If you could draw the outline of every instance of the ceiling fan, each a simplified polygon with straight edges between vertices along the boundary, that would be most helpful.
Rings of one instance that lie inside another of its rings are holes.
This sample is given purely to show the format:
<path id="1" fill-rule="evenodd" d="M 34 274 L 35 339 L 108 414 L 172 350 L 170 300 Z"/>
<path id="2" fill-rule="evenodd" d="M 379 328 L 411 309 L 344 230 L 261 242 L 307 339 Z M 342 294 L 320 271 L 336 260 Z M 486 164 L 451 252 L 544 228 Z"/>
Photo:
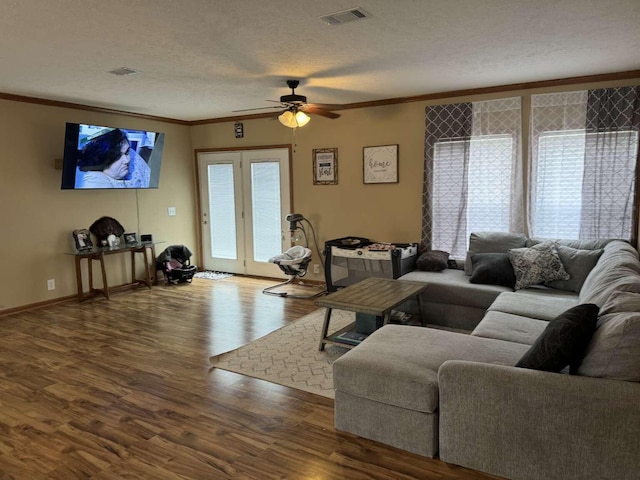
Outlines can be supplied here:
<path id="1" fill-rule="evenodd" d="M 332 119 L 340 118 L 340 115 L 330 110 L 334 108 L 338 105 L 313 104 L 308 104 L 306 96 L 296 94 L 295 91 L 299 84 L 299 80 L 287 80 L 287 85 L 291 90 L 291 94 L 281 96 L 279 101 L 271 100 L 266 101 L 278 103 L 278 106 L 252 108 L 248 109 L 236 110 L 233 112 L 242 112 L 276 108 L 284 110 L 278 115 L 278 120 L 284 125 L 291 128 L 301 127 L 307 124 L 310 119 L 307 114 L 317 115 Z"/>

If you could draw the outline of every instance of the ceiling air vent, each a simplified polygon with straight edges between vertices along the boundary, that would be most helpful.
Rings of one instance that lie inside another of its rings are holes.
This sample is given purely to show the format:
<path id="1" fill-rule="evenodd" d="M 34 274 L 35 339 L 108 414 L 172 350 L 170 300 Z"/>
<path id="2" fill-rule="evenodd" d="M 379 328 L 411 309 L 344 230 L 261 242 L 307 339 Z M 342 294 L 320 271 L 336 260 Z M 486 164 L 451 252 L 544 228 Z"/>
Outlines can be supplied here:
<path id="1" fill-rule="evenodd" d="M 321 19 L 322 20 L 330 25 L 338 25 L 357 20 L 365 19 L 371 16 L 359 7 L 350 9 L 322 16 Z"/>
<path id="2" fill-rule="evenodd" d="M 126 67 L 120 67 L 120 68 L 107 72 L 118 76 L 129 76 L 139 74 L 140 72 L 136 70 Z"/>

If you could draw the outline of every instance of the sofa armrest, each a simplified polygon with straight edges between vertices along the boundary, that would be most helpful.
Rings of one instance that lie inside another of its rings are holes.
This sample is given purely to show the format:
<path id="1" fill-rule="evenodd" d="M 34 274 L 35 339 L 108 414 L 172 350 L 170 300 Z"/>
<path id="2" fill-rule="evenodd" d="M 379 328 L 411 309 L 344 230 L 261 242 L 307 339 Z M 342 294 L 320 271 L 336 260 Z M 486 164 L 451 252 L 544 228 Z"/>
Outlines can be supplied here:
<path id="1" fill-rule="evenodd" d="M 630 478 L 640 474 L 640 384 L 606 379 L 573 376 L 498 365 L 452 360 L 444 363 L 439 369 L 440 457 L 444 461 L 514 479 L 581 479 L 588 478 L 611 479 Z"/>

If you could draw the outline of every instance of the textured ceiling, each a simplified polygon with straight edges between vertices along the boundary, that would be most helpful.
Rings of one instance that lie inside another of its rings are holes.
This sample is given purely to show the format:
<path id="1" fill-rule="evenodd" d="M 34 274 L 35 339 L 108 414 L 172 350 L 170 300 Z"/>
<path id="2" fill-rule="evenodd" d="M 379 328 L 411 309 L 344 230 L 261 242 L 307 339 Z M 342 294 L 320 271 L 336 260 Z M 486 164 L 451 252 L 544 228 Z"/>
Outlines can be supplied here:
<path id="1" fill-rule="evenodd" d="M 302 80 L 296 93 L 308 96 L 308 102 L 344 104 L 465 89 L 640 69 L 640 0 L 360 0 L 356 3 L 344 0 L 108 0 L 1 0 L 0 5 L 0 92 L 191 121 L 231 116 L 234 110 L 271 105 L 266 100 L 290 93 L 284 82 L 288 77 Z M 321 15 L 359 6 L 372 16 L 364 20 L 331 27 L 320 20 Z M 118 77 L 106 72 L 125 66 L 142 72 L 137 76 Z"/>

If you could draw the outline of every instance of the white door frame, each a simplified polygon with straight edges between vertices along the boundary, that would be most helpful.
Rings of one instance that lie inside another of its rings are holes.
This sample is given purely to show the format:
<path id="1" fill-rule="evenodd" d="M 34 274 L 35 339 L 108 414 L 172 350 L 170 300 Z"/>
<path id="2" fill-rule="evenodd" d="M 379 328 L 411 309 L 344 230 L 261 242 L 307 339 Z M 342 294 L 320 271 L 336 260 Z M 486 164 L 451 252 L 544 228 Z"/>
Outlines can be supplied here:
<path id="1" fill-rule="evenodd" d="M 222 149 L 195 149 L 197 195 L 198 199 L 197 206 L 198 212 L 199 254 L 203 268 L 211 253 L 208 247 L 208 241 L 204 235 L 208 235 L 208 186 L 205 186 L 207 174 L 206 170 L 202 170 L 206 157 L 212 157 L 206 154 L 216 154 L 217 159 L 216 163 L 229 163 L 235 159 L 242 158 L 242 169 L 234 169 L 234 183 L 242 185 L 241 191 L 236 191 L 236 222 L 238 226 L 237 242 L 238 256 L 243 258 L 236 263 L 216 260 L 216 269 L 234 273 L 281 278 L 287 277 L 276 265 L 258 262 L 245 258 L 252 250 L 251 226 L 251 193 L 250 189 L 251 161 L 267 154 L 267 150 L 286 150 L 287 161 L 281 171 L 281 202 L 282 208 L 281 229 L 284 233 L 288 228 L 288 224 L 283 218 L 293 210 L 291 179 L 291 166 L 292 162 L 291 145 L 274 145 L 268 146 L 247 147 Z M 284 234 L 282 240 L 282 247 L 283 251 L 290 246 L 290 239 Z M 249 226 L 248 230 L 243 229 L 244 224 Z"/>

